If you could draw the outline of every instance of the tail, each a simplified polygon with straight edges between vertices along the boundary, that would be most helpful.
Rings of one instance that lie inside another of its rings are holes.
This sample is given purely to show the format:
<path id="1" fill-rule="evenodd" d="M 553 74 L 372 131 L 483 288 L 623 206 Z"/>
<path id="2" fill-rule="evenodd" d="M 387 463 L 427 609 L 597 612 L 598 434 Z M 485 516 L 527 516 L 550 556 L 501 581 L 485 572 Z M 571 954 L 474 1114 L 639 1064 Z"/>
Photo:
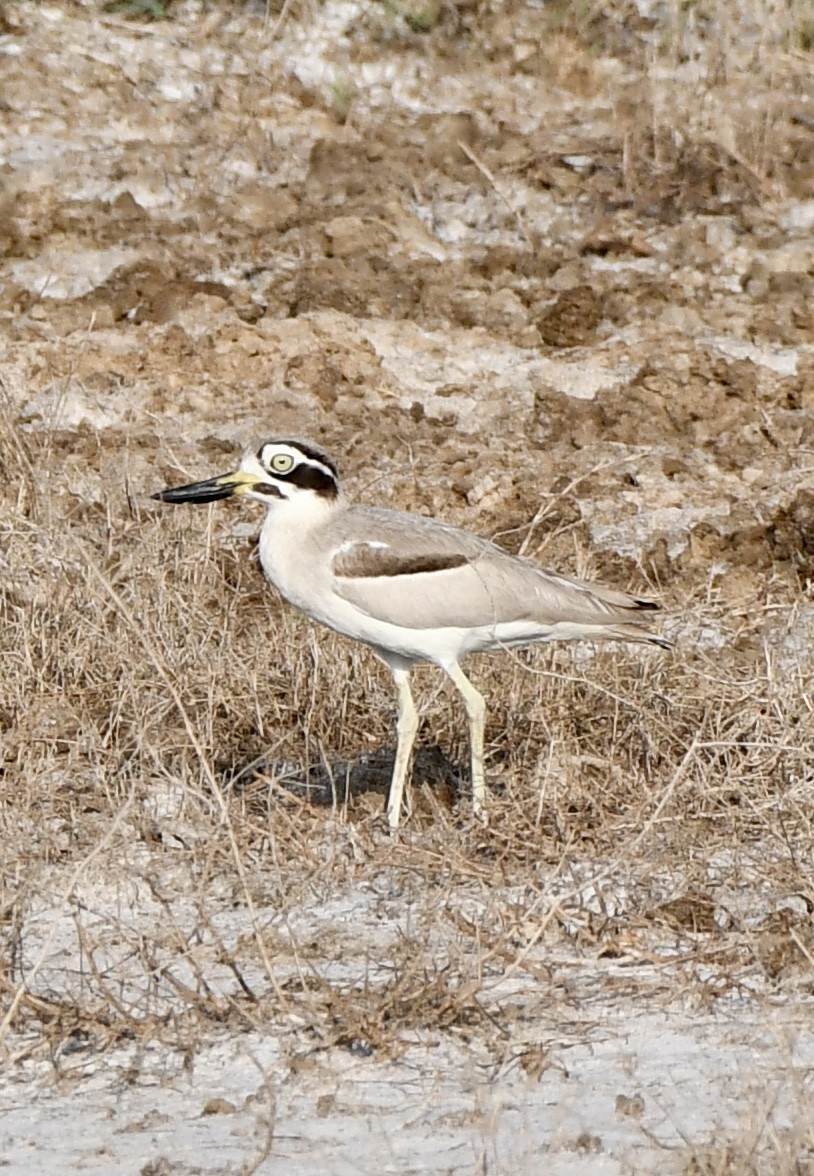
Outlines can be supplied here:
<path id="1" fill-rule="evenodd" d="M 661 649 L 673 649 L 673 642 L 655 633 L 648 626 L 649 619 L 638 621 L 628 621 L 627 616 L 631 613 L 658 613 L 661 606 L 653 600 L 643 600 L 638 596 L 632 596 L 602 587 L 596 595 L 602 594 L 600 598 L 606 607 L 611 607 L 616 616 L 624 616 L 625 620 L 613 620 L 596 626 L 596 637 L 603 641 L 637 641 L 648 646 L 657 646 Z"/>
<path id="2" fill-rule="evenodd" d="M 659 610 L 660 605 L 652 600 L 636 597 L 618 590 L 556 573 L 538 572 L 537 577 L 537 598 L 540 605 L 539 621 L 544 625 L 556 621 L 554 639 L 615 640 L 645 643 L 668 649 L 672 647 L 671 642 L 653 633 L 645 620 L 631 619 L 643 613 L 648 614 Z"/>
<path id="3" fill-rule="evenodd" d="M 631 614 L 656 612 L 660 610 L 660 604 L 650 599 L 634 597 L 616 590 L 597 585 L 589 585 L 589 591 L 606 609 L 616 614 L 615 618 L 597 626 L 596 638 L 606 640 L 617 640 L 650 644 L 665 649 L 672 649 L 672 642 L 652 632 L 645 621 L 627 620 L 627 615 Z"/>
<path id="4" fill-rule="evenodd" d="M 594 638 L 604 640 L 616 640 L 650 644 L 665 649 L 672 649 L 672 642 L 648 630 L 643 623 L 630 622 L 597 627 Z M 644 602 L 645 607 L 654 608 L 659 607 L 649 602 Z"/>

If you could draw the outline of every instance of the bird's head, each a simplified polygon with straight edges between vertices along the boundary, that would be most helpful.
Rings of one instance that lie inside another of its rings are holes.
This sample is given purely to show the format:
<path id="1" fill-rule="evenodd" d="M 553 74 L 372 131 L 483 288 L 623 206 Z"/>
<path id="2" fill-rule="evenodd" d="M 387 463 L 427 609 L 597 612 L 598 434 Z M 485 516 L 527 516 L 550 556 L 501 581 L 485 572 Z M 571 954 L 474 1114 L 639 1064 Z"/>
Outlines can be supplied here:
<path id="1" fill-rule="evenodd" d="M 273 439 L 265 442 L 256 450 L 248 451 L 235 471 L 198 482 L 157 492 L 152 497 L 163 502 L 178 503 L 206 503 L 239 495 L 255 499 L 270 507 L 277 503 L 305 497 L 320 499 L 329 503 L 337 499 L 340 492 L 338 470 L 332 459 L 310 443 L 294 439 Z"/>

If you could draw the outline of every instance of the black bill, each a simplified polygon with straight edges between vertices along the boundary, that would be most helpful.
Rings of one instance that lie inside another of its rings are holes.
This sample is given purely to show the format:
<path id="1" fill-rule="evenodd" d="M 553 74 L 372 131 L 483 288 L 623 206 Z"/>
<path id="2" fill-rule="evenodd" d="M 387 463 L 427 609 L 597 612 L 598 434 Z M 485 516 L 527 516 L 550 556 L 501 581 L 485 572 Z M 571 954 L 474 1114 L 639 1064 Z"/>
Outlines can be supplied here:
<path id="1" fill-rule="evenodd" d="M 187 503 L 204 504 L 228 498 L 249 488 L 258 479 L 239 470 L 229 474 L 182 486 L 163 490 L 152 495 L 153 499 L 170 503 Z"/>

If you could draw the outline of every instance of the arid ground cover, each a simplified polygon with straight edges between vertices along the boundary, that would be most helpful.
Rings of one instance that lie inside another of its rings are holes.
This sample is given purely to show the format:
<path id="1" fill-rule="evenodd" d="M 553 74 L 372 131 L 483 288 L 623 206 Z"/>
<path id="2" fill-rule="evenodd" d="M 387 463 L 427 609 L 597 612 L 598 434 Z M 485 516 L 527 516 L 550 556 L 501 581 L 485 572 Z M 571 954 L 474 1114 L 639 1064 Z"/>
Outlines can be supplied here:
<path id="1" fill-rule="evenodd" d="M 7 1172 L 300 1173 L 800 1174 L 814 1171 L 814 866 L 812 710 L 814 530 L 814 8 L 810 0 L 336 0 L 275 3 L 6 3 L 0 5 L 0 994 L 0 1160 Z M 424 713 L 409 822 L 393 837 L 381 812 L 394 745 L 392 684 L 373 656 L 293 615 L 264 583 L 254 552 L 260 507 L 168 508 L 150 500 L 153 490 L 231 469 L 245 443 L 286 433 L 314 438 L 338 458 L 357 499 L 443 516 L 553 567 L 660 598 L 673 652 L 589 646 L 489 655 L 468 666 L 488 699 L 489 829 L 473 821 L 468 801 L 466 727 L 457 695 L 429 669 L 416 675 Z"/>

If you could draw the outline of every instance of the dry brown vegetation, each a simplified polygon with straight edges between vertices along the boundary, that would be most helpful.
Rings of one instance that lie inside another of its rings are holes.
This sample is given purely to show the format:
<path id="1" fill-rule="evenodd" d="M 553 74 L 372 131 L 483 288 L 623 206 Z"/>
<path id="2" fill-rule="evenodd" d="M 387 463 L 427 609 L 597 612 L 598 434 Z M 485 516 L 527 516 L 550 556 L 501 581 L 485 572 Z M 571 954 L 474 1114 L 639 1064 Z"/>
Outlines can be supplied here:
<path id="1" fill-rule="evenodd" d="M 62 6 L 52 24 L 35 5 L 4 6 L 5 36 L 22 48 L 8 63 L 9 138 L 26 139 L 30 87 L 44 134 L 59 135 L 70 102 L 84 103 L 88 139 L 45 180 L 31 161 L 8 169 L 0 229 L 5 256 L 0 417 L 0 873 L 2 1032 L 8 1058 L 49 1057 L 59 1077 L 70 1071 L 71 1048 L 100 1055 L 133 1041 L 192 1055 L 220 1033 L 299 1034 L 281 1066 L 308 1049 L 396 1060 L 419 1040 L 473 1044 L 496 1070 L 538 1080 L 607 1012 L 807 1008 L 814 980 L 811 692 L 814 468 L 813 255 L 805 219 L 814 196 L 813 9 L 808 0 L 652 4 L 405 3 L 364 5 L 333 51 L 321 82 L 289 65 L 333 10 L 314 4 L 196 10 L 169 4 L 167 24 L 133 26 L 92 6 Z M 256 565 L 252 509 L 171 510 L 147 498 L 160 485 L 230 469 L 243 440 L 285 431 L 316 436 L 336 453 L 357 496 L 444 515 L 553 566 L 660 596 L 675 652 L 551 649 L 481 658 L 469 667 L 488 699 L 489 829 L 471 821 L 460 701 L 430 670 L 417 675 L 424 717 L 409 823 L 391 837 L 382 810 L 394 732 L 390 677 L 367 652 L 314 628 L 276 600 Z M 810 1171 L 811 1135 L 755 1116 L 750 1128 L 664 1146 L 673 1170 L 705 1176 Z M 75 251 L 123 250 L 99 278 L 49 298 Z M 397 78 L 456 89 L 433 113 L 390 91 Z M 88 141 L 114 117 L 142 131 L 88 154 Z M 35 36 L 66 72 L 31 71 Z M 566 394 L 566 370 L 597 390 Z M 184 48 L 198 53 L 188 93 Z M 159 92 L 176 69 L 181 98 Z M 596 1150 L 582 1135 L 564 1150 Z"/>

